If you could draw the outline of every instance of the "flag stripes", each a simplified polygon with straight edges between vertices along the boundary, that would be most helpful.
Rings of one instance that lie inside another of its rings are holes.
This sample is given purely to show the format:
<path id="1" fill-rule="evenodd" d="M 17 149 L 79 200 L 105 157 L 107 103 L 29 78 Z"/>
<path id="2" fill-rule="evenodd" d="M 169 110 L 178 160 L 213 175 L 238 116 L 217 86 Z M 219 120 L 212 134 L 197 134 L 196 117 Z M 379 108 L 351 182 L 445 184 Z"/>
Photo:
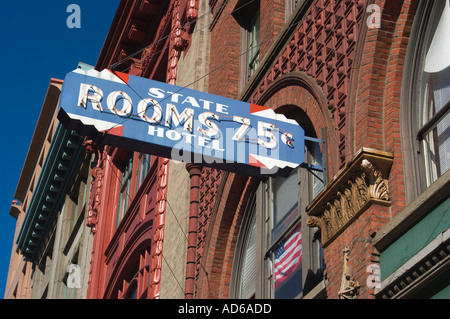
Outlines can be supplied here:
<path id="1" fill-rule="evenodd" d="M 286 279 L 298 268 L 301 266 L 302 256 L 302 242 L 301 225 L 298 225 L 291 234 L 285 237 L 275 251 L 274 269 L 275 287 L 278 287 Z"/>

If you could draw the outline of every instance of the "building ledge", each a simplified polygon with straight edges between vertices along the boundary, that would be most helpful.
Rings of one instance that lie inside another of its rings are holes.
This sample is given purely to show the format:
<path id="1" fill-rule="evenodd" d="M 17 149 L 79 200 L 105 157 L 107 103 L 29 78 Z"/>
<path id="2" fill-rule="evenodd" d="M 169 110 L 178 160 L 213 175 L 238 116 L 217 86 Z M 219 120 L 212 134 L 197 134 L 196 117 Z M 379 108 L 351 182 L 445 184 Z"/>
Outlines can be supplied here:
<path id="1" fill-rule="evenodd" d="M 33 194 L 17 239 L 17 244 L 20 251 L 26 261 L 32 261 L 34 260 L 45 237 L 53 221 L 64 198 L 67 187 L 75 165 L 78 161 L 82 149 L 81 144 L 82 140 L 80 136 L 73 131 L 68 131 L 59 124 L 57 128 Z"/>
<path id="2" fill-rule="evenodd" d="M 379 231 L 377 233 L 374 239 L 375 247 L 380 251 L 382 251 L 424 217 L 437 206 L 449 197 L 448 190 L 450 187 L 450 169 L 403 210 L 396 215 Z"/>
<path id="3" fill-rule="evenodd" d="M 17 200 L 13 200 L 11 205 L 9 214 L 16 219 L 18 219 L 18 217 L 20 214 L 22 210 L 22 205 Z"/>
<path id="4" fill-rule="evenodd" d="M 442 276 L 449 276 L 450 264 L 450 228 L 439 235 L 425 247 L 402 266 L 381 282 L 380 287 L 375 289 L 376 298 L 385 299 L 412 298 L 414 297 L 427 298 L 434 294 L 441 284 L 447 284 Z M 433 290 L 427 287 L 432 287 Z M 435 281 L 441 281 L 440 283 Z M 421 294 L 421 296 L 416 295 Z"/>
<path id="5" fill-rule="evenodd" d="M 327 184 L 323 190 L 312 202 L 306 209 L 309 216 L 307 223 L 309 227 L 319 227 L 321 230 L 322 242 L 323 248 L 327 246 L 353 222 L 357 218 L 373 204 L 385 206 L 390 206 L 388 179 L 389 174 L 393 161 L 393 155 L 389 153 L 367 148 L 362 148 L 346 166 Z"/>

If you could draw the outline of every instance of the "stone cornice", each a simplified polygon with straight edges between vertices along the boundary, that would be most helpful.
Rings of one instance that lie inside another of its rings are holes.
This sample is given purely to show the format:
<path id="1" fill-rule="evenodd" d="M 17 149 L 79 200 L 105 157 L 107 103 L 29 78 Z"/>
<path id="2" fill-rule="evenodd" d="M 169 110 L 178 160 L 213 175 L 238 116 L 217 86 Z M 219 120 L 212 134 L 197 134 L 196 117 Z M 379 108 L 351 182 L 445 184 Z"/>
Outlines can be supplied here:
<path id="1" fill-rule="evenodd" d="M 309 227 L 317 227 L 321 228 L 322 244 L 325 248 L 358 217 L 374 203 L 385 206 L 390 206 L 388 178 L 393 161 L 393 155 L 389 153 L 366 148 L 362 148 L 346 166 L 342 169 L 338 173 L 306 209 L 309 216 L 307 223 Z"/>
<path id="2" fill-rule="evenodd" d="M 42 245 L 48 232 L 52 225 L 53 219 L 55 219 L 58 211 L 63 203 L 67 188 L 75 166 L 79 160 L 82 148 L 81 145 L 81 137 L 74 131 L 66 130 L 60 123 L 57 128 L 41 172 L 34 192 L 18 235 L 17 242 L 18 247 L 26 261 L 34 261 L 39 254 L 41 245 Z"/>

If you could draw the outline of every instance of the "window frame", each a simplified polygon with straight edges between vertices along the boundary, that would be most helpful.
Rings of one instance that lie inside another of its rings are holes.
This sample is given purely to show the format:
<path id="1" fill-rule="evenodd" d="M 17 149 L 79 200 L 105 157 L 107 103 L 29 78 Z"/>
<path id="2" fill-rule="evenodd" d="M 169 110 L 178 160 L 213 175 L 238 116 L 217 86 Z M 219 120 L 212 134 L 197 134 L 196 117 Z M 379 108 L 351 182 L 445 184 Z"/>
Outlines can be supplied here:
<path id="1" fill-rule="evenodd" d="M 242 278 L 242 268 L 245 252 L 244 252 L 252 224 L 251 220 L 256 219 L 256 256 L 255 267 L 257 274 L 255 282 L 255 298 L 275 298 L 275 290 L 272 269 L 273 265 L 272 260 L 274 249 L 283 237 L 291 233 L 297 225 L 301 224 L 302 238 L 302 291 L 294 298 L 301 298 L 322 281 L 324 269 L 323 252 L 320 242 L 320 228 L 308 228 L 306 221 L 308 217 L 305 211 L 307 206 L 317 194 L 314 189 L 314 181 L 316 173 L 304 168 L 299 168 L 295 171 L 298 175 L 299 193 L 297 201 L 298 205 L 298 215 L 293 218 L 281 234 L 273 242 L 271 236 L 272 230 L 270 226 L 273 220 L 273 206 L 272 199 L 273 183 L 271 178 L 265 181 L 261 181 L 256 187 L 250 198 L 242 220 L 241 229 L 239 233 L 235 253 L 230 293 L 230 298 L 240 298 L 240 282 Z M 312 161 L 311 149 L 312 142 L 307 142 L 306 160 Z M 322 279 L 311 278 L 311 269 L 315 277 L 321 277 Z M 256 201 L 252 207 L 252 200 Z"/>
<path id="2" fill-rule="evenodd" d="M 116 228 L 118 227 L 127 210 L 130 203 L 133 169 L 134 153 L 130 153 L 126 158 L 124 162 L 123 171 L 122 169 L 121 179 L 119 187 L 118 203 L 116 223 Z"/>
<path id="3" fill-rule="evenodd" d="M 239 90 L 242 91 L 258 68 L 260 63 L 260 36 L 261 32 L 260 13 L 260 1 L 256 0 L 248 5 L 245 3 L 250 1 L 248 0 L 239 0 L 235 7 L 232 14 L 233 16 L 241 27 L 240 69 L 239 72 Z M 253 38 L 258 43 L 250 48 L 251 41 L 250 38 Z M 256 64 L 255 68 L 251 70 L 249 66 L 253 64 Z M 254 53 L 251 57 L 252 51 Z"/>
<path id="4" fill-rule="evenodd" d="M 136 248 L 129 258 L 126 267 L 124 267 L 122 272 L 118 278 L 116 287 L 113 293 L 114 298 L 123 299 L 140 299 L 147 298 L 148 292 L 151 286 L 150 284 L 151 270 L 151 250 L 152 244 L 151 239 L 140 244 L 138 248 Z"/>
<path id="5" fill-rule="evenodd" d="M 243 273 L 243 266 L 245 262 L 246 255 L 246 251 L 245 251 L 254 222 L 257 224 L 256 211 L 257 211 L 256 204 L 256 192 L 252 192 L 246 207 L 243 219 L 241 229 L 239 232 L 233 264 L 233 269 L 237 269 L 236 274 L 235 272 L 231 283 L 230 296 L 231 298 L 236 299 L 242 298 L 241 296 Z M 256 256 L 259 256 L 260 249 L 258 244 L 260 237 L 257 230 L 256 238 Z M 252 298 L 257 298 L 257 290 L 255 284 L 255 292 Z M 255 264 L 255 268 L 258 263 L 256 259 Z M 255 269 L 256 273 L 258 277 L 258 271 Z M 258 225 L 256 227 L 258 231 Z"/>
<path id="6" fill-rule="evenodd" d="M 251 21 L 244 35 L 246 38 L 245 43 L 247 45 L 242 47 L 247 51 L 246 58 L 247 62 L 246 75 L 246 82 L 248 82 L 251 77 L 256 71 L 260 63 L 260 12 L 258 8 L 257 13 L 251 17 Z"/>
<path id="7" fill-rule="evenodd" d="M 437 177 L 434 181 L 430 180 L 426 169 L 427 163 L 424 145 L 424 141 L 427 134 L 433 130 L 440 121 L 445 119 L 445 117 L 450 111 L 450 103 L 448 103 L 436 114 L 424 122 L 424 110 L 430 106 L 423 103 L 425 82 L 423 68 L 427 53 L 433 38 L 442 13 L 445 2 L 424 1 L 419 3 L 416 16 L 413 25 L 411 33 L 410 42 L 408 46 L 405 62 L 401 100 L 401 124 L 403 157 L 405 160 L 405 176 L 409 176 L 412 178 L 405 178 L 406 196 L 407 203 L 411 203 L 416 198 L 440 177 Z"/>

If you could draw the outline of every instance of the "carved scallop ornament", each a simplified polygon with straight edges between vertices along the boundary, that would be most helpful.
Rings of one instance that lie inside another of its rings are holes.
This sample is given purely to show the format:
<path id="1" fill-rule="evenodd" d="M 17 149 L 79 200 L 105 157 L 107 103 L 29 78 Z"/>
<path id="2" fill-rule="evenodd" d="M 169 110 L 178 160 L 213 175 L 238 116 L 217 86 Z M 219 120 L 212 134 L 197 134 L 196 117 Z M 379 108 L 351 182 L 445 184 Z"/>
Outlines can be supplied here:
<path id="1" fill-rule="evenodd" d="M 357 218 L 373 204 L 385 206 L 390 206 L 391 203 L 389 193 L 388 177 L 393 161 L 393 155 L 389 153 L 366 148 L 362 148 L 354 157 L 331 181 L 306 209 L 309 217 L 306 224 L 310 227 L 318 227 L 321 229 L 322 243 L 323 247 L 327 246 L 353 222 Z"/>

